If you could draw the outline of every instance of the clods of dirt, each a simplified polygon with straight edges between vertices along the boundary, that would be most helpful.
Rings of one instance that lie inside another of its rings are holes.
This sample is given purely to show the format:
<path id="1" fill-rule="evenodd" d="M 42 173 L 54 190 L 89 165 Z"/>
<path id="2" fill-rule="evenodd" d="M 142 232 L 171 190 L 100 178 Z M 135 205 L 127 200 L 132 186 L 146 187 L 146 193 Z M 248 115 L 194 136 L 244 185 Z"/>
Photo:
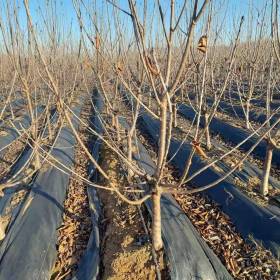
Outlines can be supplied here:
<path id="1" fill-rule="evenodd" d="M 152 246 L 150 240 L 146 236 L 137 206 L 128 204 L 122 200 L 114 192 L 103 191 L 99 190 L 98 193 L 103 205 L 104 218 L 102 222 L 103 229 L 101 233 L 103 237 L 102 250 L 102 264 L 101 279 L 119 280 L 124 279 L 144 280 L 151 279 L 156 279 L 156 267 L 152 255 Z M 103 149 L 102 158 L 102 168 L 106 170 L 111 182 L 120 190 L 124 189 L 128 185 L 125 177 L 121 175 L 119 164 L 113 152 L 107 149 Z M 163 274 L 165 266 L 163 256 L 163 252 L 160 252 L 158 257 L 159 263 L 159 268 Z"/>

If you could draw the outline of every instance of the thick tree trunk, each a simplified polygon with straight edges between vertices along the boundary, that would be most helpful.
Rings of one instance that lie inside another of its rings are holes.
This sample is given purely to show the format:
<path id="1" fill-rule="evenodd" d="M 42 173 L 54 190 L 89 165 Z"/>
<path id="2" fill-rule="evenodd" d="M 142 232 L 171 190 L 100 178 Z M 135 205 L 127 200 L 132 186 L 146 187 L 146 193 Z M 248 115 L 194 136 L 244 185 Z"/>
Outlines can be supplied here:
<path id="1" fill-rule="evenodd" d="M 160 251 L 158 250 L 162 249 L 163 245 L 161 234 L 161 211 L 160 204 L 161 194 L 160 190 L 156 187 L 155 190 L 152 195 L 152 204 L 153 204 L 152 208 L 153 212 L 152 223 L 152 238 L 153 246 L 156 251 Z"/>
<path id="2" fill-rule="evenodd" d="M 267 195 L 268 193 L 268 182 L 270 173 L 272 157 L 273 155 L 273 150 L 274 148 L 272 144 L 270 143 L 267 144 L 266 154 L 265 163 L 264 162 L 263 176 L 261 186 L 261 190 L 260 190 L 262 195 Z"/>
<path id="3" fill-rule="evenodd" d="M 152 234 L 153 246 L 156 251 L 160 250 L 163 246 L 161 235 L 161 210 L 160 205 L 161 191 L 157 184 L 153 186 L 152 203 L 153 216 L 152 223 Z M 157 167 L 155 177 L 159 182 L 161 175 L 161 169 L 164 162 L 166 147 L 167 113 L 167 98 L 165 95 L 162 99 L 160 109 L 160 130 L 159 145 L 159 149 L 157 163 Z"/>

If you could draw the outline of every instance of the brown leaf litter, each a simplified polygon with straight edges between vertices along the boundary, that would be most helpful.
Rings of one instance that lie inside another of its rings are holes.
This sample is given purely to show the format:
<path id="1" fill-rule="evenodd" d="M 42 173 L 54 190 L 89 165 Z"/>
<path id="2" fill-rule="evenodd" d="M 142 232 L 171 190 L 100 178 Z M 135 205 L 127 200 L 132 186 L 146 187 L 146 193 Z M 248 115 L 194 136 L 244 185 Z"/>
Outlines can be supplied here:
<path id="1" fill-rule="evenodd" d="M 74 176 L 72 176 L 69 183 L 67 196 L 64 205 L 63 221 L 58 231 L 57 248 L 57 258 L 51 279 L 71 279 L 71 278 L 77 269 L 79 260 L 86 249 L 91 230 L 91 217 L 87 195 L 87 185 L 80 181 L 76 180 Z M 87 177 L 87 170 L 88 162 L 87 157 L 81 146 L 77 144 L 75 150 L 74 158 L 75 158 L 74 172 L 78 173 L 80 176 Z M 85 133 L 86 129 L 84 125 L 81 124 L 79 134 L 82 140 L 86 143 L 87 141 L 87 137 Z M 85 122 L 88 118 L 88 110 L 82 110 L 82 118 Z"/>
<path id="2" fill-rule="evenodd" d="M 274 257 L 271 252 L 258 244 L 251 238 L 250 242 L 244 240 L 238 232 L 228 216 L 221 211 L 218 205 L 203 194 L 198 193 L 192 195 L 182 194 L 175 194 L 174 197 L 202 237 L 213 251 L 220 259 L 234 278 L 240 280 L 280 280 L 280 260 Z M 173 166 L 169 166 L 164 173 L 166 176 L 165 180 L 169 183 L 174 184 L 178 175 L 178 171 Z M 151 146 L 146 139 L 147 135 L 143 136 L 139 135 L 141 140 L 144 145 L 153 156 L 156 156 L 155 152 L 156 148 L 156 143 Z"/>

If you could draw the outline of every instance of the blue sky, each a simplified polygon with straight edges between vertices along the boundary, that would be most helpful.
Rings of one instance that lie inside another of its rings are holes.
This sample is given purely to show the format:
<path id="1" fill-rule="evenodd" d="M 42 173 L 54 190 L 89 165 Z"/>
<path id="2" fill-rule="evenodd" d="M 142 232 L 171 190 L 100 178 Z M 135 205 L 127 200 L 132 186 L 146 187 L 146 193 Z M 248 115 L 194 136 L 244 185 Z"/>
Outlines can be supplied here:
<path id="1" fill-rule="evenodd" d="M 252 11 L 255 16 L 256 17 L 259 11 L 261 12 L 267 0 L 213 0 L 214 5 L 215 7 L 216 15 L 215 19 L 218 23 L 223 25 L 224 32 L 223 37 L 227 41 L 231 36 L 232 32 L 236 29 L 237 23 L 241 16 L 245 16 L 245 21 L 246 25 L 250 25 L 249 11 Z M 38 32 L 42 31 L 41 35 L 45 32 L 43 27 L 44 23 L 44 18 L 50 18 L 46 8 L 46 3 L 55 4 L 57 8 L 54 17 L 62 30 L 64 30 L 66 34 L 72 26 L 73 36 L 78 36 L 79 32 L 78 24 L 75 12 L 73 7 L 72 0 L 60 0 L 56 1 L 50 0 L 29 0 L 32 15 L 34 23 L 38 24 L 37 29 Z M 95 12 L 99 14 L 100 18 L 104 20 L 106 19 L 104 7 L 105 0 L 83 0 L 92 8 L 96 2 L 98 9 L 90 11 L 93 15 Z M 125 23 L 123 27 L 124 29 L 124 34 L 128 34 L 132 32 L 131 27 L 131 23 L 129 17 L 123 14 L 121 16 Z M 25 13 L 23 9 L 20 9 L 20 23 L 23 29 L 26 22 Z M 118 5 L 128 11 L 128 5 L 127 0 L 120 0 L 114 2 L 118 3 Z M 169 9 L 168 10 L 169 0 L 161 0 L 164 12 L 168 15 Z M 4 19 L 3 13 L 5 13 L 5 4 L 7 0 L 0 0 L 0 13 Z M 151 12 L 156 1 L 157 0 L 147 0 L 149 12 Z M 178 7 L 182 7 L 183 0 L 177 0 Z M 157 23 L 153 21 L 154 31 L 156 34 Z M 19 6 L 23 6 L 22 4 L 23 0 L 16 0 Z M 254 26 L 256 23 L 256 18 L 252 21 Z M 137 3 L 143 3 L 143 0 L 138 0 Z M 104 24 L 108 29 L 106 20 Z M 113 18 L 109 18 L 110 21 L 113 21 Z M 269 16 L 267 20 L 269 24 Z M 86 24 L 89 21 L 85 20 Z M 187 0 L 189 4 L 191 1 Z M 113 8 L 110 6 L 109 10 Z M 91 29 L 92 33 L 95 32 Z"/>
<path id="2" fill-rule="evenodd" d="M 267 0 L 213 0 L 213 3 L 218 6 L 221 6 L 218 4 L 223 3 L 222 7 L 219 11 L 222 17 L 226 9 L 227 11 L 227 21 L 231 22 L 230 21 L 237 17 L 242 15 L 247 16 L 249 10 L 253 10 L 255 13 L 259 10 L 260 11 L 264 6 Z M 73 7 L 72 0 L 60 0 L 56 1 L 36 0 L 29 0 L 31 8 L 32 13 L 35 21 L 40 21 L 40 16 L 39 12 L 38 7 L 44 7 L 46 2 L 56 2 L 59 11 L 58 13 L 61 19 L 62 20 L 69 23 L 72 19 L 76 22 L 76 16 Z M 118 5 L 126 10 L 129 10 L 127 0 L 115 0 Z M 90 7 L 93 2 L 96 2 L 98 6 L 107 1 L 101 0 L 90 0 L 92 1 L 85 0 L 84 2 L 89 4 Z M 167 0 L 160 0 L 163 6 L 167 11 L 169 1 Z M 157 0 L 147 0 L 148 6 L 150 10 L 156 1 Z M 176 2 L 180 7 L 184 0 L 177 0 Z M 143 0 L 138 0 L 137 3 L 143 2 Z"/>

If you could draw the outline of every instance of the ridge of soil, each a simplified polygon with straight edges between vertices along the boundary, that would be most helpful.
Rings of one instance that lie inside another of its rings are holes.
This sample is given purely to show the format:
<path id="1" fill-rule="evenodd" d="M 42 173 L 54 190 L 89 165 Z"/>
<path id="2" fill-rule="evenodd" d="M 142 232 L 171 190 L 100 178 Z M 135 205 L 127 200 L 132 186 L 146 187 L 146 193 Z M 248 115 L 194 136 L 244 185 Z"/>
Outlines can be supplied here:
<path id="1" fill-rule="evenodd" d="M 156 279 L 156 268 L 153 260 L 151 251 L 152 247 L 149 237 L 145 233 L 137 206 L 130 205 L 123 201 L 114 193 L 109 191 L 105 191 L 97 188 L 97 193 L 102 204 L 103 218 L 100 223 L 99 229 L 101 238 L 101 267 L 98 279 L 108 279 L 112 280 L 123 279 L 133 279 L 137 280 Z M 91 220 L 86 189 L 87 185 L 75 179 L 74 174 L 70 179 L 67 196 L 64 205 L 63 222 L 58 230 L 57 249 L 57 259 L 53 269 L 52 280 L 71 279 L 77 270 L 80 259 L 87 245 L 91 230 Z M 103 168 L 106 172 L 111 180 L 120 190 L 124 188 L 127 183 L 124 177 L 117 158 L 111 150 L 103 148 L 101 158 Z M 78 143 L 75 149 L 75 163 L 73 171 L 82 176 L 87 177 L 87 168 L 88 162 L 87 157 Z M 79 134 L 84 143 L 89 143 L 93 140 L 93 136 L 87 131 L 85 126 L 80 124 Z M 82 118 L 84 122 L 89 123 L 89 110 L 87 106 L 82 111 Z M 163 251 L 159 255 L 160 270 L 164 270 L 165 266 L 163 258 Z M 104 184 L 108 183 L 101 177 L 99 183 Z"/>
<path id="2" fill-rule="evenodd" d="M 125 279 L 142 280 L 147 279 L 151 280 L 156 278 L 156 268 L 152 256 L 152 245 L 144 230 L 140 215 L 136 206 L 128 204 L 120 199 L 115 193 L 106 191 L 98 190 L 98 194 L 103 205 L 104 217 L 102 221 L 103 230 L 102 251 L 102 269 L 100 279 L 120 280 Z M 106 170 L 111 182 L 121 191 L 127 186 L 127 182 L 121 171 L 120 165 L 114 153 L 109 149 L 103 148 L 102 155 L 102 168 Z M 162 275 L 162 279 L 165 279 L 164 276 L 165 265 L 163 257 L 163 252 L 160 252 L 158 257 L 160 270 Z M 106 184 L 105 180 L 101 178 L 101 182 Z"/>

